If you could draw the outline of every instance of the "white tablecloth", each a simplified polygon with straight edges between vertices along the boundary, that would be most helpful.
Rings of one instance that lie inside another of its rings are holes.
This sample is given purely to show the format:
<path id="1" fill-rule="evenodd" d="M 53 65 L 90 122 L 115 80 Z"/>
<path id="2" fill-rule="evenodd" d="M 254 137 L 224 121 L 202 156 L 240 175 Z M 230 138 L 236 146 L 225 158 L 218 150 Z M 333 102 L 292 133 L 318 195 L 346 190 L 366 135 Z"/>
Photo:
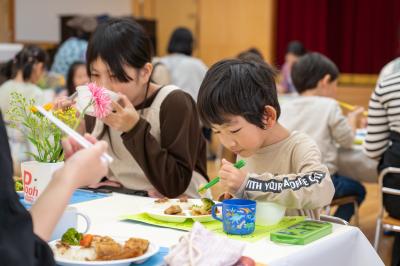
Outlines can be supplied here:
<path id="1" fill-rule="evenodd" d="M 344 266 L 349 265 L 353 266 L 384 265 L 366 238 L 358 228 L 350 226 L 334 225 L 332 234 L 314 242 L 304 246 L 296 246 L 272 243 L 268 238 L 251 244 L 247 242 L 247 246 L 243 255 L 252 257 L 255 261 L 273 266 L 293 265 L 300 266 L 324 265 L 322 266 L 339 265 Z M 104 234 L 123 237 L 130 236 L 142 237 L 154 242 L 161 246 L 170 247 L 178 242 L 179 239 L 185 232 L 177 230 L 152 226 L 133 222 L 119 221 L 118 219 L 121 215 L 137 213 L 141 211 L 141 206 L 149 203 L 154 199 L 126 195 L 114 193 L 113 196 L 105 198 L 72 205 L 76 207 L 79 211 L 89 216 L 91 220 L 91 227 L 89 232 L 99 234 Z M 84 228 L 84 223 L 80 220 L 78 228 Z"/>

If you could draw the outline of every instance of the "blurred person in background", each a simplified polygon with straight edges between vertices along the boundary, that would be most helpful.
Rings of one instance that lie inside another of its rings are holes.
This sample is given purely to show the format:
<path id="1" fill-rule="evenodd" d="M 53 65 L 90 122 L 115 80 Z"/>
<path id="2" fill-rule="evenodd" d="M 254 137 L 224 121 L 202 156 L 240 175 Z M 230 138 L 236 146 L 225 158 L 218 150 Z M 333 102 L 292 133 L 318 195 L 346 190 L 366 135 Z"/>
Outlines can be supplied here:
<path id="1" fill-rule="evenodd" d="M 0 86 L 0 109 L 4 115 L 8 110 L 9 112 L 10 106 L 11 93 L 16 92 L 21 94 L 26 100 L 34 99 L 37 104 L 45 104 L 45 95 L 42 89 L 36 85 L 39 80 L 42 76 L 45 70 L 45 66 L 47 61 L 47 53 L 42 49 L 34 45 L 30 45 L 23 48 L 15 57 L 6 64 L 2 72 L 6 74 L 9 79 Z M 28 140 L 23 136 L 21 132 L 16 129 L 7 126 L 7 130 L 12 156 L 14 163 L 14 170 L 18 175 L 20 163 L 32 158 L 25 153 L 33 150 Z"/>
<path id="2" fill-rule="evenodd" d="M 55 55 L 53 64 L 51 68 L 51 72 L 58 73 L 62 75 L 66 78 L 67 73 L 72 63 L 76 61 L 86 61 L 85 57 L 89 39 L 91 34 L 96 28 L 98 23 L 95 17 L 78 16 L 73 18 L 67 22 L 67 26 L 68 26 L 76 30 L 76 35 L 69 38 L 61 45 Z"/>
<path id="3" fill-rule="evenodd" d="M 176 85 L 186 92 L 190 94 L 195 101 L 197 100 L 197 94 L 207 70 L 207 66 L 199 59 L 192 56 L 194 43 L 193 35 L 189 29 L 181 27 L 174 30 L 170 38 L 167 51 L 168 55 L 160 58 L 160 62 L 166 66 L 170 74 L 171 80 L 171 84 Z"/>
<path id="4" fill-rule="evenodd" d="M 281 82 L 277 88 L 279 93 L 281 94 L 290 93 L 295 93 L 297 92 L 295 87 L 293 84 L 291 77 L 291 70 L 294 63 L 298 61 L 299 57 L 303 56 L 306 52 L 306 50 L 304 46 L 301 42 L 297 41 L 293 41 L 288 44 L 288 45 L 285 57 L 285 62 L 281 70 Z"/>

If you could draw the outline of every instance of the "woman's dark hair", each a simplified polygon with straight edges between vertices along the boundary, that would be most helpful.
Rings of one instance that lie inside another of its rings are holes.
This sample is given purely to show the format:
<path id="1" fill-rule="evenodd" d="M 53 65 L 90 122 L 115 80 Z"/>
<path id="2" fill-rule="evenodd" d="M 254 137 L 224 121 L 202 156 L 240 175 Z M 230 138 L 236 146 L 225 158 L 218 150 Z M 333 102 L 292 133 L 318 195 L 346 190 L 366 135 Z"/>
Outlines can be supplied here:
<path id="1" fill-rule="evenodd" d="M 307 52 L 304 46 L 301 42 L 297 41 L 292 41 L 288 44 L 286 53 L 290 53 L 300 57 L 301 56 L 305 54 Z"/>
<path id="2" fill-rule="evenodd" d="M 194 42 L 192 33 L 189 29 L 182 27 L 178 27 L 180 28 L 175 29 L 170 38 L 167 51 L 169 54 L 173 53 L 177 53 L 184 54 L 190 56 L 192 55 L 193 49 L 193 42 Z"/>
<path id="3" fill-rule="evenodd" d="M 7 62 L 1 71 L 2 75 L 4 75 L 7 79 L 11 79 L 15 77 L 18 71 L 22 71 L 24 81 L 28 81 L 31 77 L 33 69 L 33 66 L 37 63 L 42 63 L 46 65 L 48 58 L 47 54 L 44 50 L 37 46 L 33 45 L 28 45 L 23 48 L 14 58 Z"/>
<path id="4" fill-rule="evenodd" d="M 275 80 L 275 70 L 264 62 L 243 60 L 239 59 L 229 59 L 220 61 L 212 66 L 208 71 L 199 90 L 197 104 L 200 116 L 204 124 L 209 127 L 213 124 L 221 125 L 227 122 L 227 115 L 233 115 L 242 116 L 250 123 L 264 129 L 263 117 L 266 104 L 273 107 L 277 113 L 277 119 L 280 115 L 280 107 L 278 101 Z"/>
<path id="5" fill-rule="evenodd" d="M 66 86 L 68 93 L 68 95 L 72 95 L 76 90 L 76 84 L 74 84 L 74 79 L 75 73 L 78 68 L 78 67 L 82 66 L 86 67 L 86 63 L 82 61 L 76 61 L 72 63 L 68 71 L 67 76 L 66 82 Z"/>
<path id="6" fill-rule="evenodd" d="M 148 35 L 142 27 L 142 26 L 132 19 L 128 18 L 123 18 L 121 19 L 111 19 L 99 25 L 93 34 L 89 42 L 86 56 L 87 64 L 87 71 L 90 78 L 91 74 L 91 69 L 90 65 L 99 57 L 107 64 L 112 72 L 120 82 L 128 82 L 133 79 L 124 71 L 123 66 L 126 65 L 140 70 L 146 63 L 151 63 L 153 49 Z M 110 137 L 109 127 L 105 125 L 103 130 L 98 137 L 101 138 L 107 133 Z M 147 96 L 148 89 L 150 82 L 150 78 L 146 88 L 145 99 Z M 110 143 L 111 147 L 112 149 L 112 143 Z"/>
<path id="7" fill-rule="evenodd" d="M 124 70 L 122 66 L 127 65 L 139 69 L 143 67 L 146 63 L 150 63 L 152 59 L 152 51 L 150 39 L 142 26 L 132 19 L 111 19 L 99 25 L 93 34 L 89 42 L 86 56 L 87 62 L 87 70 L 90 77 L 91 75 L 91 69 L 90 65 L 99 57 L 107 64 L 112 72 L 120 82 L 128 82 L 132 80 Z"/>
<path id="8" fill-rule="evenodd" d="M 330 76 L 330 82 L 335 81 L 339 75 L 339 71 L 337 67 L 330 59 L 323 55 L 314 51 L 313 53 L 309 53 L 299 58 L 299 59 L 293 66 L 291 71 L 291 75 L 292 81 L 298 92 L 302 93 L 307 90 L 312 89 L 317 87 L 319 81 L 325 77 L 328 73 Z"/>

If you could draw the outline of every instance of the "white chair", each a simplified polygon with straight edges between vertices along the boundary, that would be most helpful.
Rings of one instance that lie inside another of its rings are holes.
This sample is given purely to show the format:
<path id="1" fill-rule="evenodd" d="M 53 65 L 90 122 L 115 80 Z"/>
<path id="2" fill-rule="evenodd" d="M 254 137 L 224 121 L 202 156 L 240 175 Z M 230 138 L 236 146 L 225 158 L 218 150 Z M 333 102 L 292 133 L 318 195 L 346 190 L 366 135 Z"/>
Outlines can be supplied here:
<path id="1" fill-rule="evenodd" d="M 400 189 L 395 189 L 391 188 L 383 187 L 383 179 L 386 174 L 393 173 L 400 174 L 400 168 L 390 167 L 384 169 L 380 174 L 378 180 L 379 184 L 380 200 L 380 211 L 377 218 L 376 225 L 376 230 L 375 234 L 374 247 L 377 252 L 379 245 L 380 237 L 383 229 L 393 231 L 400 232 L 400 220 L 389 216 L 385 211 L 383 204 L 383 194 L 389 194 L 393 195 L 400 196 Z"/>

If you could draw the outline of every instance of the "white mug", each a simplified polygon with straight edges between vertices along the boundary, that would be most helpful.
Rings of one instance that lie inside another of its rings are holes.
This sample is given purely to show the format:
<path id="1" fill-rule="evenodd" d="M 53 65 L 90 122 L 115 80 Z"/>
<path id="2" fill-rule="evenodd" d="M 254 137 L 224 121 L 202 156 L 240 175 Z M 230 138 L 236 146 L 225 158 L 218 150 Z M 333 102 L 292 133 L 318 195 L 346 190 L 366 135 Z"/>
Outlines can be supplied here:
<path id="1" fill-rule="evenodd" d="M 80 216 L 84 219 L 86 223 L 86 227 L 84 231 L 76 230 L 82 233 L 87 233 L 90 227 L 90 221 L 89 217 L 77 211 L 78 210 L 74 207 L 68 207 L 64 212 L 58 223 L 53 231 L 51 238 L 51 241 L 55 240 L 60 239 L 65 232 L 70 228 L 74 228 L 77 229 L 78 220 L 78 216 Z"/>

